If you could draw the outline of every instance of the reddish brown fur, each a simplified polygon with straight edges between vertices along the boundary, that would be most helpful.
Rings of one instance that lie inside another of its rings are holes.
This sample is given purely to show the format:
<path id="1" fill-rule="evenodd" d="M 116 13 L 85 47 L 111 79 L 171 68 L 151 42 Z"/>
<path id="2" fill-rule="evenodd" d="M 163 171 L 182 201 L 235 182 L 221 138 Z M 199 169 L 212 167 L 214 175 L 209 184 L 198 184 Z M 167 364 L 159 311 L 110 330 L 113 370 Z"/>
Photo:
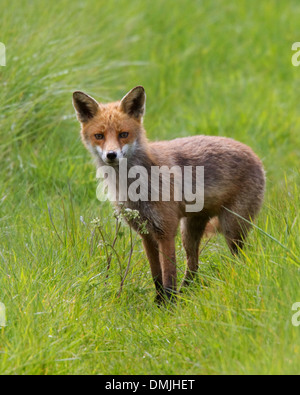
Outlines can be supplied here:
<path id="1" fill-rule="evenodd" d="M 198 136 L 176 139 L 171 141 L 147 142 L 142 120 L 144 112 L 145 95 L 142 86 L 132 89 L 120 102 L 104 105 L 96 103 L 93 99 L 80 93 L 74 93 L 74 105 L 82 125 L 82 138 L 84 143 L 97 159 L 97 166 L 104 165 L 103 158 L 97 154 L 95 147 L 100 145 L 102 150 L 119 150 L 121 154 L 124 146 L 135 141 L 134 151 L 127 157 L 129 166 L 142 165 L 150 172 L 151 166 L 205 166 L 205 182 L 204 207 L 201 212 L 189 213 L 185 212 L 185 202 L 170 201 L 146 202 L 124 202 L 127 207 L 138 210 L 143 221 L 147 221 L 148 235 L 142 235 L 144 247 L 149 260 L 159 299 L 164 295 L 171 296 L 176 292 L 176 276 L 175 235 L 180 221 L 183 244 L 187 254 L 187 268 L 183 285 L 187 285 L 197 271 L 200 239 L 205 235 L 219 231 L 223 233 L 230 249 L 234 255 L 241 247 L 250 227 L 249 223 L 242 220 L 241 217 L 249 221 L 253 220 L 260 210 L 263 200 L 265 184 L 265 176 L 261 161 L 248 146 L 228 138 L 205 136 Z M 124 141 L 117 136 L 123 131 L 130 132 Z M 93 136 L 101 132 L 105 138 L 99 141 Z M 138 231 L 138 225 L 133 221 L 129 224 Z"/>

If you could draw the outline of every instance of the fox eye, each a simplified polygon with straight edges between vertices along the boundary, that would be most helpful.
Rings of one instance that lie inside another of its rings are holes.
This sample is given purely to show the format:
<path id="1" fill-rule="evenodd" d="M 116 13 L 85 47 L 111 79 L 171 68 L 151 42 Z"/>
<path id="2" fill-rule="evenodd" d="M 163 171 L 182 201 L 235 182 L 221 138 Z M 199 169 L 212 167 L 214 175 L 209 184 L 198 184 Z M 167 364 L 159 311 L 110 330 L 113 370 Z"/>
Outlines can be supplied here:
<path id="1" fill-rule="evenodd" d="M 102 134 L 95 134 L 96 141 L 97 140 L 102 140 L 104 137 L 104 135 Z"/>
<path id="2" fill-rule="evenodd" d="M 120 138 L 127 138 L 129 134 L 128 132 L 121 132 L 119 135 Z"/>

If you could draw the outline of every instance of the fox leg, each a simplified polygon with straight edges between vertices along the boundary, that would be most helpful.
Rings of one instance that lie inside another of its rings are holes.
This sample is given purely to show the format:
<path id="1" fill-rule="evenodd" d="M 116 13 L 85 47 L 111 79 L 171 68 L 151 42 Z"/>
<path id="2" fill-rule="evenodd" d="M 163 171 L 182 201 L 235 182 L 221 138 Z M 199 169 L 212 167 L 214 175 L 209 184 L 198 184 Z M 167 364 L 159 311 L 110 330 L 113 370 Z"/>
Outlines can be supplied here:
<path id="1" fill-rule="evenodd" d="M 162 278 L 163 284 L 164 294 L 169 300 L 173 297 L 176 292 L 176 281 L 177 283 L 176 276 L 177 278 L 176 269 L 176 265 L 175 242 L 175 237 L 171 238 L 165 239 L 158 239 L 159 253 L 160 260 L 162 271 Z"/>
<path id="2" fill-rule="evenodd" d="M 252 216 L 250 215 L 236 206 L 235 207 L 231 207 L 229 211 L 224 208 L 220 214 L 219 217 L 222 232 L 225 237 L 228 246 L 230 250 L 233 255 L 238 255 L 239 249 L 243 249 L 245 239 L 248 233 L 249 229 L 251 225 L 247 222 L 241 218 L 245 218 L 249 222 Z M 238 214 L 238 216 L 232 213 Z M 253 213 L 252 220 L 254 216 Z"/>
<path id="3" fill-rule="evenodd" d="M 181 230 L 183 245 L 186 251 L 187 257 L 187 266 L 182 286 L 187 286 L 191 281 L 195 275 L 197 271 L 198 267 L 199 249 L 199 245 L 202 237 L 204 233 L 208 219 L 205 219 L 197 217 L 193 217 L 187 218 L 186 217 L 181 220 Z"/>
<path id="4" fill-rule="evenodd" d="M 159 250 L 157 241 L 149 234 L 145 235 L 144 234 L 142 239 L 145 251 L 150 264 L 151 271 L 155 286 L 156 287 L 157 297 L 159 299 L 161 294 L 163 290 L 163 285 L 162 272 L 159 257 Z"/>

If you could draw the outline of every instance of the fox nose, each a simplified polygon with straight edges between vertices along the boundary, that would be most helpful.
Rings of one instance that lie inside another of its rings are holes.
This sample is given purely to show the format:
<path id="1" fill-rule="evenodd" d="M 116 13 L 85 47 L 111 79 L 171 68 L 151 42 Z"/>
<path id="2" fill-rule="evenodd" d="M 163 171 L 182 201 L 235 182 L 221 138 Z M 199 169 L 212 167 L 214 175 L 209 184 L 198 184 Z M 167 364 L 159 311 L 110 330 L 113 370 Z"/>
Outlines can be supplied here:
<path id="1" fill-rule="evenodd" d="M 117 153 L 114 151 L 108 151 L 106 156 L 107 158 L 107 159 L 111 160 L 111 161 L 116 159 L 117 157 Z"/>

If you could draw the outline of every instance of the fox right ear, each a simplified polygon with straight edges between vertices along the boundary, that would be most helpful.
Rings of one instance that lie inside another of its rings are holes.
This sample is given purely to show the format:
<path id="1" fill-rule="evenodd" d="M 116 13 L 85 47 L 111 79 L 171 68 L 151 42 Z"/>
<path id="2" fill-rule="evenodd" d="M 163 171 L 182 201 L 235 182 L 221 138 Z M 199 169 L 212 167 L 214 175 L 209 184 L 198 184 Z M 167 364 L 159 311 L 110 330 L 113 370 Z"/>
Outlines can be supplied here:
<path id="1" fill-rule="evenodd" d="M 75 109 L 79 122 L 83 123 L 87 122 L 94 117 L 99 110 L 99 105 L 95 99 L 94 99 L 90 96 L 82 92 L 78 91 L 77 91 L 73 93 L 73 105 Z"/>

